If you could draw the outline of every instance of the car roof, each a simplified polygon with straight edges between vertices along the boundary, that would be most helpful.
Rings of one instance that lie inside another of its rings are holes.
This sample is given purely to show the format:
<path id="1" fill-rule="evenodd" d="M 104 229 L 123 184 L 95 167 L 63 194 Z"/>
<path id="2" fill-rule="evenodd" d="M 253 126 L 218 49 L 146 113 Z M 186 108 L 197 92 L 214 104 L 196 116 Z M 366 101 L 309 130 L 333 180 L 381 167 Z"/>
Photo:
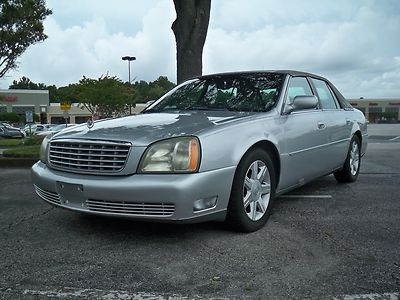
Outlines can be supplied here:
<path id="1" fill-rule="evenodd" d="M 207 74 L 202 76 L 194 77 L 195 78 L 208 78 L 216 76 L 237 76 L 249 74 L 249 75 L 254 74 L 266 74 L 271 73 L 288 75 L 295 76 L 305 76 L 323 79 L 325 80 L 327 79 L 323 77 L 312 73 L 302 71 L 290 70 L 256 70 L 252 71 L 243 71 L 227 72 L 211 74 Z"/>

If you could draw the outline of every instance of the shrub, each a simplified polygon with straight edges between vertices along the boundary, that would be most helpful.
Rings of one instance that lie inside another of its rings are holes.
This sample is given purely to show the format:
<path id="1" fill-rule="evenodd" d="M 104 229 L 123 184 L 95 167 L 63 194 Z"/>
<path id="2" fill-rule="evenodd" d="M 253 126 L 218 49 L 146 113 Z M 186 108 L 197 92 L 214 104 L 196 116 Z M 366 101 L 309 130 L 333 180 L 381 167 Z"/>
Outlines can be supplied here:
<path id="1" fill-rule="evenodd" d="M 32 145 L 30 146 L 16 147 L 12 149 L 5 150 L 3 153 L 4 158 L 5 157 L 23 157 L 30 158 L 39 159 L 40 146 L 38 145 Z"/>

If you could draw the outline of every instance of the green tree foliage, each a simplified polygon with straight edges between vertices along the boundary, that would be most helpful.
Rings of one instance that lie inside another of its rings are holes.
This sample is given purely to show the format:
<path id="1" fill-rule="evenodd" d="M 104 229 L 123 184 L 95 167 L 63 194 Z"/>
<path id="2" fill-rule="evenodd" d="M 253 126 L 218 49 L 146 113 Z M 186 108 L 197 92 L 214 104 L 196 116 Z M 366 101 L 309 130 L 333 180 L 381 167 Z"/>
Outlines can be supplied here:
<path id="1" fill-rule="evenodd" d="M 94 79 L 83 77 L 78 84 L 69 85 L 68 88 L 64 89 L 62 98 L 68 98 L 76 100 L 91 113 L 100 117 L 109 117 L 115 115 L 121 115 L 126 114 L 130 106 L 135 106 L 134 92 L 132 88 L 123 84 L 117 77 L 103 76 L 97 79 Z M 64 101 L 69 99 L 60 99 Z"/>
<path id="2" fill-rule="evenodd" d="M 14 80 L 12 85 L 9 86 L 9 89 L 22 89 L 41 90 L 46 90 L 48 89 L 46 85 L 42 83 L 40 83 L 38 84 L 33 82 L 28 78 L 24 76 L 18 80 Z"/>
<path id="3" fill-rule="evenodd" d="M 4 113 L 0 113 L 0 121 L 10 122 L 11 123 L 25 123 L 25 115 L 23 114 L 18 114 L 14 112 L 2 112 Z M 40 120 L 40 116 L 36 114 L 33 114 L 34 123 L 35 122 L 39 122 Z"/>
<path id="4" fill-rule="evenodd" d="M 163 90 L 165 92 L 169 91 L 170 90 L 176 86 L 175 84 L 168 80 L 169 79 L 165 76 L 159 76 L 158 79 L 153 82 L 150 82 L 150 86 L 151 84 L 160 86 Z"/>
<path id="5" fill-rule="evenodd" d="M 9 86 L 9 89 L 20 89 L 41 90 L 48 90 L 49 92 L 49 98 L 50 102 L 59 102 L 59 95 L 58 88 L 54 85 L 47 86 L 43 83 L 37 83 L 33 82 L 28 78 L 24 76 L 18 80 L 14 80 L 12 85 Z"/>
<path id="6" fill-rule="evenodd" d="M 47 88 L 49 92 L 49 98 L 50 102 L 55 103 L 60 102 L 60 96 L 58 88 L 54 85 L 49 85 L 51 86 L 47 86 Z"/>
<path id="7" fill-rule="evenodd" d="M 43 20 L 53 12 L 45 7 L 45 0 L 1 0 L 0 5 L 0 79 L 6 74 L 8 70 L 17 68 L 17 58 L 31 45 L 46 39 L 47 37 L 44 33 Z"/>
<path id="8" fill-rule="evenodd" d="M 2 112 L 4 113 L 0 113 L 0 121 L 3 121 L 13 123 L 17 123 L 23 121 L 25 117 L 14 112 Z"/>
<path id="9" fill-rule="evenodd" d="M 399 113 L 393 112 L 384 112 L 380 114 L 381 118 L 383 118 L 387 120 L 397 120 L 398 114 Z"/>
<path id="10" fill-rule="evenodd" d="M 157 80 L 148 83 L 145 81 L 137 81 L 132 85 L 136 93 L 135 100 L 136 98 L 136 102 L 146 102 L 151 100 L 155 100 L 159 98 L 164 94 L 170 90 L 175 87 L 175 84 L 168 80 L 167 76 L 160 76 Z"/>

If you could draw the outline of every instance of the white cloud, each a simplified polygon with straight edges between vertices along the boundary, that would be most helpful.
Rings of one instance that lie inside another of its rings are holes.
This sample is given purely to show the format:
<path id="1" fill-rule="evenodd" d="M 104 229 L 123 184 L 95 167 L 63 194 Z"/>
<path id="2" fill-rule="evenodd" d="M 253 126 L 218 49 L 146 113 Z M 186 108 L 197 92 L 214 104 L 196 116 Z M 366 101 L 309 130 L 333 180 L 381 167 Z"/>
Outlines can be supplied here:
<path id="1" fill-rule="evenodd" d="M 400 28 L 400 7 L 397 0 L 334 1 L 326 0 L 301 1 L 295 0 L 233 0 L 212 1 L 210 25 L 203 56 L 203 69 L 205 73 L 258 69 L 297 69 L 316 73 L 328 77 L 348 97 L 400 97 L 399 79 L 400 75 L 400 40 L 397 35 Z M 154 80 L 161 75 L 167 75 L 171 80 L 176 81 L 175 39 L 170 28 L 175 16 L 173 0 L 155 0 L 143 1 L 117 0 L 111 3 L 92 0 L 47 0 L 49 6 L 55 13 L 46 20 L 45 30 L 49 37 L 45 42 L 30 48 L 21 58 L 18 72 L 9 73 L 9 78 L 0 82 L 1 87 L 7 87 L 12 80 L 25 76 L 36 82 L 60 85 L 76 82 L 84 75 L 95 78 L 107 73 L 128 80 L 127 63 L 120 60 L 123 55 L 134 55 L 138 59 L 132 63 L 132 77 L 138 80 Z"/>
<path id="2" fill-rule="evenodd" d="M 128 81 L 128 69 L 127 62 L 122 61 L 121 57 L 127 55 L 136 56 L 137 60 L 131 63 L 131 79 L 155 80 L 160 75 L 167 75 L 171 80 L 175 80 L 175 43 L 173 34 L 170 27 L 175 17 L 172 3 L 163 1 L 148 10 L 141 20 L 142 22 L 141 30 L 132 36 L 128 36 L 121 32 L 111 33 L 108 28 L 109 20 L 99 17 L 86 21 L 81 25 L 76 25 L 64 29 L 59 25 L 55 16 L 48 17 L 45 22 L 45 32 L 50 37 L 44 42 L 33 46 L 20 58 L 20 66 L 17 72 L 10 73 L 8 78 L 2 82 L 2 86 L 10 84 L 12 80 L 26 75 L 33 81 L 60 86 L 79 81 L 83 76 L 96 78 L 106 74 L 115 75 L 125 81 Z"/>
<path id="3" fill-rule="evenodd" d="M 264 2 L 257 7 L 242 4 L 238 6 L 238 1 L 232 1 L 220 11 L 214 13 L 214 18 L 221 17 L 216 21 L 220 26 L 210 26 L 204 53 L 204 72 L 209 73 L 238 70 L 261 69 L 297 69 L 325 75 L 335 83 L 345 96 L 352 97 L 366 96 L 377 97 L 400 96 L 400 87 L 396 81 L 400 72 L 400 67 L 395 58 L 399 56 L 400 42 L 396 33 L 400 27 L 399 14 L 390 14 L 380 9 L 374 1 L 368 1 L 355 5 L 353 1 L 348 5 L 344 2 L 333 6 L 332 1 L 327 2 L 323 1 L 315 6 L 316 2 L 310 1 L 307 7 L 304 2 L 293 1 L 275 2 Z M 275 21 L 266 21 L 260 28 L 254 29 L 252 23 L 246 27 L 242 20 L 263 18 L 263 14 Z M 284 13 L 289 21 L 283 24 Z M 228 15 L 232 22 L 227 21 Z M 222 23 L 228 25 L 222 28 Z M 291 22 L 296 19 L 299 23 Z M 326 16 L 325 19 L 317 16 Z"/>
<path id="4" fill-rule="evenodd" d="M 47 0 L 46 5 L 53 10 L 53 14 L 57 19 L 58 23 L 62 29 L 65 29 L 74 26 L 83 26 L 85 21 L 100 18 L 107 20 L 107 26 L 110 33 L 117 33 L 121 32 L 129 36 L 135 35 L 142 27 L 142 20 L 149 10 L 156 6 L 159 1 L 157 0 L 148 0 L 144 1 L 134 0 L 114 0 L 111 2 L 107 1 L 89 0 Z"/>

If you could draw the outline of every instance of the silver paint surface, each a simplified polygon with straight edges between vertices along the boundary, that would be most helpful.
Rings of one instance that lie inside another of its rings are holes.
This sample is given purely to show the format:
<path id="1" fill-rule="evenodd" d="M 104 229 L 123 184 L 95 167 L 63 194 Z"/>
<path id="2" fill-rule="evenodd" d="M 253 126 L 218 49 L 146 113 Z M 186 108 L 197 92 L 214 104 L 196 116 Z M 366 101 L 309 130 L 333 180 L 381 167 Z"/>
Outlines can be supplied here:
<path id="1" fill-rule="evenodd" d="M 349 149 L 351 137 L 355 134 L 359 134 L 361 138 L 361 156 L 365 153 L 368 142 L 367 124 L 363 114 L 358 109 L 312 110 L 296 111 L 284 115 L 285 93 L 281 93 L 275 108 L 267 112 L 197 111 L 174 111 L 162 113 L 149 113 L 95 122 L 93 127 L 89 129 L 85 124 L 68 129 L 54 136 L 53 139 L 73 139 L 127 142 L 133 145 L 125 168 L 116 176 L 105 176 L 70 173 L 47 166 L 40 161 L 32 167 L 32 179 L 34 184 L 44 190 L 57 193 L 57 183 L 61 182 L 83 186 L 82 198 L 93 199 L 151 203 L 167 202 L 175 204 L 176 210 L 172 216 L 166 217 L 127 216 L 132 218 L 177 221 L 197 221 L 213 219 L 223 220 L 227 209 L 235 170 L 243 156 L 255 145 L 272 145 L 278 154 L 280 169 L 278 180 L 277 194 L 281 194 L 319 177 L 340 169 L 344 163 Z M 201 146 L 201 160 L 198 174 L 138 174 L 137 170 L 141 157 L 148 146 L 156 141 L 181 136 L 197 136 Z M 217 196 L 216 208 L 194 213 L 193 206 L 194 201 Z M 71 210 L 90 213 L 87 208 L 64 204 L 58 205 Z M 288 78 L 282 88 L 287 89 Z"/>

